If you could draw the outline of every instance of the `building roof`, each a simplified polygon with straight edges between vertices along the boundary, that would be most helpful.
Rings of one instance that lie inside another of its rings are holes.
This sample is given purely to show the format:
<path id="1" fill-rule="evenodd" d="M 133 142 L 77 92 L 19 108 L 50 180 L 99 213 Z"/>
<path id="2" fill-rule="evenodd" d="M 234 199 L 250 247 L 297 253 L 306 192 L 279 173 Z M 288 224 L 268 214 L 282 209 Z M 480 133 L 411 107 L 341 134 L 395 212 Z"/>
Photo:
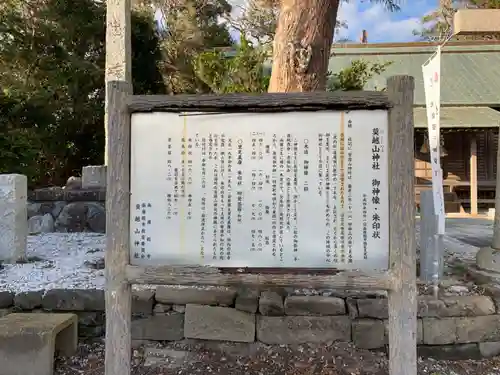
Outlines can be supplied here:
<path id="1" fill-rule="evenodd" d="M 440 111 L 440 124 L 441 128 L 460 128 L 464 129 L 475 128 L 485 128 L 500 127 L 500 112 L 488 107 L 442 107 Z M 414 124 L 415 128 L 427 128 L 427 116 L 425 107 L 414 107 Z"/>
<path id="2" fill-rule="evenodd" d="M 442 49 L 442 57 L 441 74 L 442 78 L 441 93 L 441 106 L 478 106 L 493 107 L 500 106 L 500 42 L 461 42 L 449 43 Z M 330 59 L 329 70 L 333 72 L 337 72 L 344 68 L 349 67 L 353 60 L 362 59 L 372 62 L 382 63 L 391 61 L 392 63 L 385 71 L 368 82 L 364 89 L 380 89 L 385 87 L 387 77 L 394 75 L 407 74 L 415 77 L 415 106 L 425 106 L 422 72 L 422 66 L 436 49 L 436 44 L 419 42 L 417 43 L 379 44 L 349 44 L 335 45 L 333 49 L 334 56 Z"/>

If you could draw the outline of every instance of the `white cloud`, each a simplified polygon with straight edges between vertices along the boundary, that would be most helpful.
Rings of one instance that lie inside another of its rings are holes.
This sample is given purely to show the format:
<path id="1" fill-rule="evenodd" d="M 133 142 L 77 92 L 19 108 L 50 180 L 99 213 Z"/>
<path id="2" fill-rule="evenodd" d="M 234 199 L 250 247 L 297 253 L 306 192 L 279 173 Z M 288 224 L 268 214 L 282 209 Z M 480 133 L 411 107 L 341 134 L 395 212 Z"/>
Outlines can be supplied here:
<path id="1" fill-rule="evenodd" d="M 335 40 L 348 38 L 354 42 L 360 42 L 361 34 L 363 29 L 367 30 L 369 42 L 405 42 L 415 40 L 413 31 L 420 28 L 420 15 L 424 14 L 429 8 L 426 0 L 414 0 L 413 2 L 405 1 L 402 6 L 402 15 L 415 14 L 419 16 L 400 17 L 401 19 L 391 19 L 391 13 L 385 9 L 383 5 L 376 3 L 371 4 L 367 7 L 360 7 L 361 0 L 353 0 L 347 3 L 342 1 L 339 11 L 338 20 L 347 21 L 348 29 L 343 29 L 335 36 Z M 233 18 L 241 14 L 241 6 L 245 5 L 247 0 L 228 0 L 233 6 Z M 412 9 L 414 12 L 407 12 Z"/>
<path id="2" fill-rule="evenodd" d="M 344 29 L 340 30 L 339 34 L 335 39 L 347 38 L 355 42 L 359 42 L 361 37 L 362 29 L 367 30 L 369 42 L 404 42 L 414 40 L 413 31 L 419 28 L 419 17 L 413 17 L 397 20 L 391 20 L 391 14 L 380 4 L 374 4 L 366 9 L 360 9 L 357 2 L 341 3 L 339 11 L 338 19 L 347 21 L 348 29 Z"/>

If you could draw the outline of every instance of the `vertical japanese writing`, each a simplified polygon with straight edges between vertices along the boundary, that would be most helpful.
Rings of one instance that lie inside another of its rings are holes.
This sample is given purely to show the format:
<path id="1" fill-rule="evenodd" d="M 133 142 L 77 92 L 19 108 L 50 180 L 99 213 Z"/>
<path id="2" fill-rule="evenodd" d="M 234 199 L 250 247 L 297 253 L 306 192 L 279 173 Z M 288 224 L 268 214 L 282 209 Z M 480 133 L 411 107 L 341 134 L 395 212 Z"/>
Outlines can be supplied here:
<path id="1" fill-rule="evenodd" d="M 332 204 L 331 199 L 330 182 L 332 177 L 330 173 L 330 167 L 331 163 L 330 159 L 331 151 L 331 144 L 330 135 L 328 132 L 325 137 L 325 179 L 326 183 L 325 202 L 325 224 L 326 228 L 325 243 L 325 258 L 327 263 L 332 262 L 331 255 L 332 225 L 331 214 Z"/>
<path id="2" fill-rule="evenodd" d="M 204 258 L 205 254 L 205 243 L 206 227 L 207 223 L 206 212 L 206 197 L 202 195 L 201 200 L 201 209 L 200 230 L 200 254 L 201 258 Z"/>
<path id="3" fill-rule="evenodd" d="M 151 242 L 151 237 L 147 233 L 147 229 L 151 224 L 151 220 L 148 216 L 148 210 L 152 207 L 152 203 L 146 203 L 136 203 L 135 208 L 134 221 L 136 225 L 136 229 L 134 231 L 134 244 L 135 248 L 139 248 L 141 252 L 134 252 L 134 258 L 139 259 L 150 259 L 152 255 L 148 252 L 146 252 L 147 243 Z"/>
<path id="4" fill-rule="evenodd" d="M 363 248 L 363 255 L 364 259 L 368 259 L 368 254 L 367 250 L 368 246 L 368 217 L 367 219 L 368 213 L 368 198 L 367 194 L 363 194 L 362 207 L 362 212 L 363 224 L 362 228 Z"/>
<path id="5" fill-rule="evenodd" d="M 179 202 L 180 195 L 179 191 L 180 179 L 179 169 L 174 167 L 173 172 L 173 180 L 174 184 L 173 193 L 172 199 L 173 197 L 173 202 L 171 214 L 173 216 L 177 216 L 178 214 Z"/>
<path id="6" fill-rule="evenodd" d="M 317 162 L 318 168 L 318 195 L 321 196 L 323 195 L 323 173 L 324 175 L 323 166 L 323 156 L 324 158 L 323 152 L 324 154 L 323 145 L 323 134 L 321 133 L 319 134 L 318 135 L 318 144 L 317 142 L 318 150 L 318 158 Z"/>
<path id="7" fill-rule="evenodd" d="M 238 187 L 237 194 L 237 223 L 241 224 L 243 216 L 243 190 L 239 190 L 243 188 L 243 169 L 242 171 L 243 165 L 243 139 L 239 138 L 237 140 L 237 163 L 238 167 L 237 172 L 237 189 Z"/>
<path id="8" fill-rule="evenodd" d="M 342 113 L 340 134 L 339 145 L 340 167 L 339 174 L 340 174 L 339 179 L 340 185 L 339 189 L 340 199 L 340 205 L 339 214 L 340 218 L 339 225 L 339 241 L 338 243 L 340 251 L 340 262 L 345 264 L 345 211 L 344 213 L 345 205 L 345 147 L 344 118 L 344 114 Z"/>
<path id="9" fill-rule="evenodd" d="M 213 172 L 212 199 L 213 205 L 212 228 L 212 259 L 215 260 L 218 258 L 218 248 L 217 244 L 218 234 L 219 198 L 219 166 L 215 163 L 213 166 Z M 217 154 L 215 150 L 215 140 L 212 136 L 212 134 L 209 134 L 209 159 L 214 160 Z"/>
<path id="10" fill-rule="evenodd" d="M 202 191 L 201 196 L 201 202 L 200 206 L 201 210 L 200 219 L 200 257 L 203 259 L 205 256 L 205 245 L 207 230 L 207 195 L 206 191 L 207 177 L 207 139 L 204 137 L 202 137 L 200 142 L 199 135 L 200 134 L 196 134 L 195 141 L 195 147 L 201 147 L 201 187 Z"/>
<path id="11" fill-rule="evenodd" d="M 303 155 L 304 159 L 303 164 L 303 172 L 304 180 L 303 189 L 304 193 L 309 191 L 308 180 L 307 178 L 309 174 L 310 162 L 308 158 L 309 156 L 309 141 L 308 139 L 304 139 Z"/>
<path id="12" fill-rule="evenodd" d="M 185 197 L 186 187 L 186 182 L 187 152 L 187 138 L 183 137 L 181 140 L 181 158 L 180 179 L 179 183 L 180 187 L 180 193 L 179 198 L 183 198 Z"/>
<path id="13" fill-rule="evenodd" d="M 277 178 L 279 173 L 278 170 L 278 144 L 277 135 L 273 133 L 272 142 L 272 253 L 273 257 L 276 257 L 277 243 L 277 235 L 278 231 L 277 222 L 278 202 L 277 201 Z"/>
<path id="14" fill-rule="evenodd" d="M 372 169 L 375 170 L 380 170 L 380 139 L 379 128 L 374 128 L 372 132 Z"/>
<path id="15" fill-rule="evenodd" d="M 293 213 L 292 217 L 293 221 L 293 243 L 294 261 L 298 261 L 299 239 L 298 216 L 298 204 L 299 198 L 298 191 L 299 193 L 298 178 L 298 157 L 299 149 L 298 142 L 297 138 L 294 138 L 293 145 L 293 156 L 292 160 L 293 168 L 293 200 L 292 205 L 293 209 Z"/>
<path id="16" fill-rule="evenodd" d="M 332 231 L 331 235 L 333 251 L 333 262 L 338 264 L 338 256 L 337 223 L 337 217 L 338 213 L 337 206 L 337 198 L 338 190 L 337 192 L 338 174 L 337 154 L 338 148 L 338 136 L 334 132 L 332 139 L 332 148 L 331 152 L 332 158 L 331 165 L 332 163 L 332 173 L 331 180 L 332 178 L 331 201 L 332 208 L 331 221 L 331 231 Z"/>
<path id="17" fill-rule="evenodd" d="M 232 204 L 233 182 L 233 159 L 232 138 L 228 138 L 227 143 L 227 219 L 227 227 L 226 250 L 226 259 L 229 260 L 231 259 L 232 251 L 232 221 L 231 223 L 232 215 Z"/>
<path id="18" fill-rule="evenodd" d="M 216 139 L 218 142 L 219 174 L 219 189 L 220 205 L 218 221 L 219 233 L 219 260 L 225 260 L 225 239 L 226 233 L 225 229 L 226 225 L 226 198 L 227 200 L 225 183 L 226 177 L 226 158 L 225 151 L 226 137 L 222 132 Z"/>
<path id="19" fill-rule="evenodd" d="M 292 189 L 291 176 L 290 172 L 292 172 L 292 158 L 291 151 L 292 141 L 291 134 L 288 133 L 286 137 L 286 170 L 287 174 L 286 181 L 286 228 L 288 232 L 291 228 L 291 207 Z"/>
<path id="20" fill-rule="evenodd" d="M 351 263 L 353 262 L 353 206 L 352 187 L 353 181 L 352 177 L 353 161 L 353 141 L 351 136 L 348 136 L 347 139 L 347 199 L 347 248 L 348 262 Z M 352 120 L 348 119 L 348 128 L 352 130 Z"/>
<path id="21" fill-rule="evenodd" d="M 377 178 L 372 178 L 372 202 L 373 206 L 372 219 L 372 239 L 380 239 L 381 220 L 380 216 L 378 212 L 378 208 L 380 204 L 380 187 L 381 181 Z M 372 169 L 375 173 L 380 170 L 380 154 L 382 150 L 381 146 L 380 132 L 380 128 L 373 128 L 372 133 Z"/>
<path id="22" fill-rule="evenodd" d="M 284 172 L 285 164 L 285 156 L 284 152 L 285 150 L 285 146 L 283 137 L 281 137 L 279 144 L 280 148 L 279 159 L 280 174 L 279 175 L 279 189 L 280 193 L 279 198 L 279 247 L 280 261 L 283 261 L 284 257 L 284 241 L 283 241 L 285 218 L 284 207 L 285 209 L 285 203 L 283 195 L 285 184 Z"/>
<path id="23" fill-rule="evenodd" d="M 201 141 L 201 188 L 204 189 L 206 188 L 206 184 L 207 166 L 207 141 L 205 137 L 203 137 Z"/>
<path id="24" fill-rule="evenodd" d="M 216 267 L 334 267 L 340 269 L 384 264 L 381 253 L 387 242 L 387 156 L 384 152 L 386 127 L 381 118 L 375 120 L 375 113 L 352 112 L 325 117 L 319 115 L 306 129 L 294 116 L 278 125 L 242 122 L 240 127 L 231 127 L 226 117 L 236 118 L 240 115 L 195 116 L 189 116 L 187 131 L 180 127 L 159 139 L 149 136 L 149 143 L 160 142 L 163 159 L 155 169 L 161 172 L 161 183 L 155 181 L 148 187 L 148 178 L 143 171 L 135 171 L 135 192 L 133 207 L 140 198 L 137 227 L 133 210 L 131 220 L 132 259 L 140 264 L 149 251 L 161 261 L 166 257 L 174 262 L 198 262 Z M 150 229 L 142 227 L 142 201 L 146 201 L 146 212 L 148 195 L 155 199 L 160 195 L 163 202 L 153 209 L 149 215 L 161 209 L 160 216 L 164 223 L 155 223 Z M 146 245 L 141 259 L 143 240 L 154 230 L 154 249 Z M 166 244 L 166 238 L 172 238 L 167 254 L 161 254 L 161 242 Z M 364 131 L 356 129 L 358 122 L 371 125 Z M 212 126 L 205 126 L 212 118 L 218 122 Z"/>

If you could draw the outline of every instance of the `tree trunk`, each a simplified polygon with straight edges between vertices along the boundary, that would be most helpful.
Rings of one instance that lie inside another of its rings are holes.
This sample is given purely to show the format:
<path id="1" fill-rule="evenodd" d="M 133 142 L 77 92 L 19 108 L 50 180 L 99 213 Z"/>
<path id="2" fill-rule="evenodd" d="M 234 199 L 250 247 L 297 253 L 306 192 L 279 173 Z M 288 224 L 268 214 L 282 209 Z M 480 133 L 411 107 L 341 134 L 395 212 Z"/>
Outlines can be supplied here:
<path id="1" fill-rule="evenodd" d="M 294 92 L 324 90 L 326 85 L 326 78 L 331 46 L 335 29 L 339 0 L 282 0 L 280 13 L 274 41 L 272 73 L 268 92 Z"/>

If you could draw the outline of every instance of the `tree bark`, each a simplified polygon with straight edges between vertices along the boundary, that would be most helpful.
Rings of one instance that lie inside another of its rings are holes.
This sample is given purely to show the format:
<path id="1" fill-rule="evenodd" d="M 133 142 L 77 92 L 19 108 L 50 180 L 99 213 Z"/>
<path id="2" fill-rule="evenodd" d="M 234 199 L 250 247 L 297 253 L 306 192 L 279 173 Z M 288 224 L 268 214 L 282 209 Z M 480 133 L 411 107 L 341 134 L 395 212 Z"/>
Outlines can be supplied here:
<path id="1" fill-rule="evenodd" d="M 268 92 L 295 92 L 324 90 L 326 86 L 326 77 L 339 4 L 339 0 L 282 0 L 274 43 L 272 73 Z"/>

